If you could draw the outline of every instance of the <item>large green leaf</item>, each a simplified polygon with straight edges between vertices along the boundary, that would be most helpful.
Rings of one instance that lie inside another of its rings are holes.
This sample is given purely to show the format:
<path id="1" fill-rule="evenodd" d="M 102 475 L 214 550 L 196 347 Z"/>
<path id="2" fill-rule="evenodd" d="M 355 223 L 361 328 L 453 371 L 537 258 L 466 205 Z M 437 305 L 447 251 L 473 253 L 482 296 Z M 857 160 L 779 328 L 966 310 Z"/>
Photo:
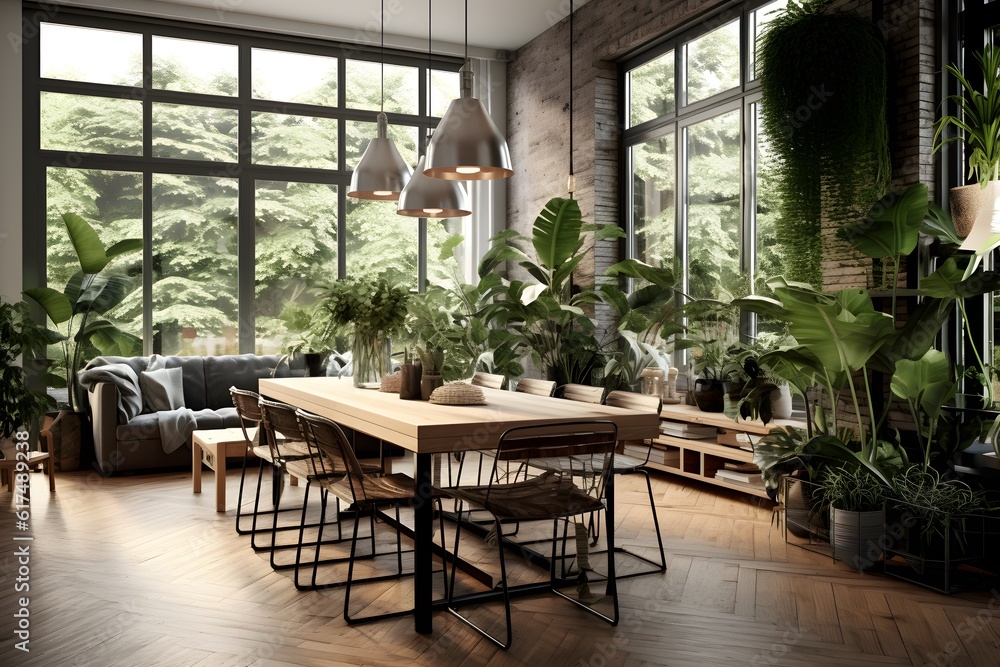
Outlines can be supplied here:
<path id="1" fill-rule="evenodd" d="M 871 208 L 865 219 L 841 228 L 839 235 L 850 242 L 855 249 L 872 258 L 896 258 L 910 254 L 916 246 L 921 226 L 928 213 L 928 196 L 927 187 L 922 184 L 916 184 L 902 192 L 893 192 L 886 195 Z"/>
<path id="2" fill-rule="evenodd" d="M 132 290 L 132 281 L 124 276 L 94 276 L 90 283 L 80 296 L 76 304 L 75 311 L 78 313 L 87 311 L 99 314 L 105 313 L 120 304 L 124 298 Z"/>
<path id="3" fill-rule="evenodd" d="M 121 330 L 113 324 L 105 320 L 100 320 L 89 323 L 83 332 L 83 338 L 88 340 L 99 350 L 102 355 L 129 356 L 141 354 L 142 350 L 142 341 L 137 337 Z"/>
<path id="4" fill-rule="evenodd" d="M 553 198 L 545 206 L 536 219 L 533 227 L 532 242 L 540 264 L 550 270 L 554 270 L 576 253 L 580 246 L 581 239 L 582 217 L 578 203 L 573 199 Z"/>
<path id="5" fill-rule="evenodd" d="M 892 341 L 882 346 L 870 364 L 871 369 L 890 375 L 894 372 L 897 362 L 901 359 L 919 360 L 934 343 L 939 332 L 953 312 L 954 299 L 925 297 L 913 312 L 909 316 L 903 328 L 897 329 Z"/>
<path id="6" fill-rule="evenodd" d="M 106 256 L 110 259 L 122 255 L 142 250 L 143 246 L 142 239 L 131 238 L 133 239 L 126 239 L 113 244 L 106 252 Z"/>
<path id="7" fill-rule="evenodd" d="M 627 259 L 611 266 L 605 271 L 605 275 L 614 277 L 622 275 L 654 284 L 664 288 L 672 288 L 675 283 L 674 275 L 671 269 L 667 268 L 654 267 L 635 259 Z"/>
<path id="8" fill-rule="evenodd" d="M 479 270 L 480 279 L 495 272 L 500 266 L 509 261 L 522 261 L 526 260 L 524 253 L 517 249 L 511 246 L 499 243 L 494 243 L 484 255 L 480 263 Z"/>
<path id="9" fill-rule="evenodd" d="M 37 287 L 24 290 L 23 294 L 39 303 L 45 311 L 50 320 L 56 325 L 61 324 L 69 320 L 73 314 L 73 306 L 68 298 L 62 293 L 47 287 Z"/>
<path id="10" fill-rule="evenodd" d="M 958 245 L 962 244 L 962 239 L 958 235 L 955 229 L 951 216 L 936 204 L 930 203 L 928 207 L 928 212 L 921 227 L 921 232 L 936 237 L 949 244 Z"/>
<path id="11" fill-rule="evenodd" d="M 892 377 L 890 387 L 895 395 L 919 406 L 920 410 L 933 421 L 938 418 L 942 406 L 956 394 L 957 384 L 952 376 L 951 365 L 943 352 L 933 349 L 928 351 L 918 360 L 901 359 L 897 362 L 895 372 Z"/>
<path id="12" fill-rule="evenodd" d="M 955 258 L 951 256 L 933 273 L 920 281 L 920 292 L 926 296 L 944 299 L 970 298 L 1000 289 L 1000 273 L 992 271 L 977 271 L 965 279 L 965 271 L 958 268 Z"/>
<path id="13" fill-rule="evenodd" d="M 82 272 L 90 274 L 96 274 L 101 272 L 110 260 L 106 253 L 103 243 L 96 232 L 90 224 L 80 216 L 74 213 L 64 213 L 62 217 L 79 260 Z"/>
<path id="14" fill-rule="evenodd" d="M 849 373 L 861 369 L 894 333 L 892 318 L 887 314 L 876 312 L 866 291 L 862 290 L 843 290 L 828 295 L 799 285 L 788 285 L 775 287 L 775 294 L 787 313 L 790 333 L 799 344 L 809 349 L 822 363 L 829 374 Z"/>

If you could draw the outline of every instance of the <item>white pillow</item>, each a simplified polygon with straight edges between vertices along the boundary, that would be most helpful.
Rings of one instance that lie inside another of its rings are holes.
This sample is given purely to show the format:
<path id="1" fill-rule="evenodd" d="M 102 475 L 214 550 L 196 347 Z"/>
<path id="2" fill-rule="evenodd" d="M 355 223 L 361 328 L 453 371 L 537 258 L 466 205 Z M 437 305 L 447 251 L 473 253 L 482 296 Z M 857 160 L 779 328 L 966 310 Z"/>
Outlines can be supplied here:
<path id="1" fill-rule="evenodd" d="M 167 411 L 185 407 L 183 392 L 183 377 L 181 368 L 172 368 L 140 372 L 139 381 L 143 399 L 144 409 L 149 412 Z"/>

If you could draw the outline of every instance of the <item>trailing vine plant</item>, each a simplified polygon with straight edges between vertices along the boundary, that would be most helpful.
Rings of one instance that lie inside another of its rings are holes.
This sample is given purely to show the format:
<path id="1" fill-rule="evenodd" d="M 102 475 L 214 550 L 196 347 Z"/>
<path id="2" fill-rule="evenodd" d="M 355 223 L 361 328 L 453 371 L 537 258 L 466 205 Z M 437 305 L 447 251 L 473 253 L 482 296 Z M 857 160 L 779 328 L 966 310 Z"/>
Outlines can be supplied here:
<path id="1" fill-rule="evenodd" d="M 886 54 L 881 35 L 871 22 L 851 12 L 829 12 L 830 0 L 792 1 L 767 25 L 758 48 L 757 67 L 762 89 L 762 127 L 771 145 L 780 203 L 776 239 L 785 252 L 786 278 L 821 286 L 822 220 L 826 219 L 836 227 L 856 221 L 888 190 L 891 176 L 886 115 Z"/>

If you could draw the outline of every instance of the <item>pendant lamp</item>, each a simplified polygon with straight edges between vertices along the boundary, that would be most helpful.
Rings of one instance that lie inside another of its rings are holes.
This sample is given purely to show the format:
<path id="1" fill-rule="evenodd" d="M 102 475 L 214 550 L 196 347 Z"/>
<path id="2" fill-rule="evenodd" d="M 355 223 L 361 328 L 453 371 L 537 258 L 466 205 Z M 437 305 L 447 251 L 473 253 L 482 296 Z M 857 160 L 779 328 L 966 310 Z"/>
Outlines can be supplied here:
<path id="1" fill-rule="evenodd" d="M 465 1 L 465 53 L 466 61 L 460 71 L 461 83 L 460 98 L 452 101 L 427 149 L 424 174 L 430 177 L 449 180 L 492 180 L 511 177 L 513 172 L 507 143 L 480 100 L 473 97 L 473 74 L 468 57 L 468 0 Z"/>
<path id="2" fill-rule="evenodd" d="M 382 200 L 395 201 L 399 199 L 401 192 L 411 177 L 412 171 L 402 158 L 391 139 L 387 135 L 388 120 L 384 110 L 384 0 L 382 0 L 380 17 L 381 25 L 381 51 L 380 55 L 381 79 L 381 90 L 380 111 L 377 117 L 377 133 L 366 149 L 352 175 L 348 196 L 366 200 Z"/>
<path id="3" fill-rule="evenodd" d="M 400 194 L 397 213 L 408 217 L 441 218 L 453 218 L 471 215 L 471 207 L 469 196 L 461 184 L 456 181 L 432 178 L 424 174 L 425 156 L 421 155 L 413 175 Z M 431 96 L 430 74 L 432 70 L 432 17 L 431 12 L 432 0 L 428 0 L 428 108 Z"/>

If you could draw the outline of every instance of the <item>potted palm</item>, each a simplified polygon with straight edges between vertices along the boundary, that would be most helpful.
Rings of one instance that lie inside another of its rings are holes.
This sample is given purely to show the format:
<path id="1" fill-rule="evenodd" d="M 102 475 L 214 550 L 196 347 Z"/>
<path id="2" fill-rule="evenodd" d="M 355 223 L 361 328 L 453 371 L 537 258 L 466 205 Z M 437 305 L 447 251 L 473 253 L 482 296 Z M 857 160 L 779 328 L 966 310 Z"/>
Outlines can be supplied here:
<path id="1" fill-rule="evenodd" d="M 1000 50 L 989 44 L 983 51 L 974 55 L 983 79 L 982 89 L 970 81 L 956 65 L 950 64 L 944 67 L 956 80 L 960 88 L 959 93 L 947 97 L 946 102 L 954 103 L 956 115 L 945 114 L 935 123 L 934 152 L 949 143 L 957 142 L 964 146 L 969 168 L 968 179 L 974 183 L 950 189 L 949 199 L 952 216 L 958 235 L 963 238 L 968 235 L 981 211 L 992 220 L 998 193 L 996 184 L 1000 177 Z M 947 128 L 954 128 L 959 134 L 945 138 Z"/>

